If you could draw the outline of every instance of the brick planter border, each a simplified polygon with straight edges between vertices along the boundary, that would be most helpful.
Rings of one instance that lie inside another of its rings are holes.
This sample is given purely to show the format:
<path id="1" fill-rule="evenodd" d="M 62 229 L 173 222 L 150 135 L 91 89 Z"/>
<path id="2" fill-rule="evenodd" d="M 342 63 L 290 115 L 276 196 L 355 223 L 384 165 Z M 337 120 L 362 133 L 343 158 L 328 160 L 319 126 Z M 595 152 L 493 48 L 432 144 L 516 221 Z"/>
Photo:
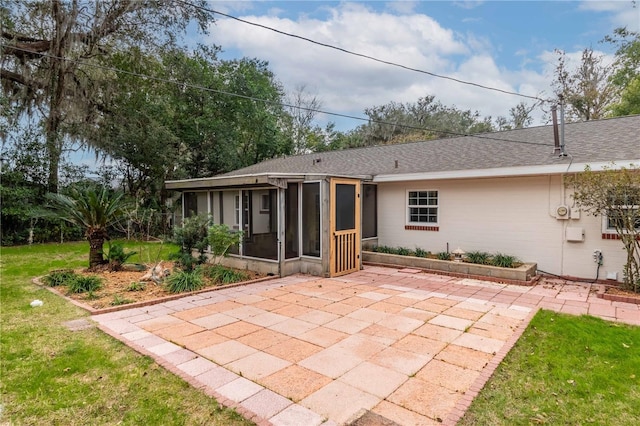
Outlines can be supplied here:
<path id="1" fill-rule="evenodd" d="M 108 307 L 100 309 L 96 309 L 65 295 L 60 292 L 54 287 L 48 286 L 42 282 L 43 275 L 32 279 L 33 283 L 48 290 L 54 294 L 62 297 L 74 305 L 79 307 L 87 311 L 92 315 L 103 314 L 128 309 L 150 306 L 170 301 L 197 294 L 237 287 L 270 280 L 281 277 L 271 276 L 245 281 L 219 286 L 213 286 L 190 292 L 178 293 L 156 299 Z"/>
<path id="2" fill-rule="evenodd" d="M 640 293 L 637 297 L 612 294 L 606 294 L 606 285 L 600 285 L 597 293 L 597 297 L 601 299 L 613 301 L 617 302 L 630 303 L 640 305 Z"/>

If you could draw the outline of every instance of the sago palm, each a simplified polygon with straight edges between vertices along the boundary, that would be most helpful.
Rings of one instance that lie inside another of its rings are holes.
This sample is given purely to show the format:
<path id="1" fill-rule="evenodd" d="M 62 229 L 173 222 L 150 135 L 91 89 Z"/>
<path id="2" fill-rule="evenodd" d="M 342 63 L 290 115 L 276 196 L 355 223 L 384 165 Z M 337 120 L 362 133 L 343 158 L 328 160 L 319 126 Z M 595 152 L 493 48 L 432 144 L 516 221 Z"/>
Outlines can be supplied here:
<path id="1" fill-rule="evenodd" d="M 124 200 L 124 193 L 114 193 L 103 187 L 99 190 L 90 189 L 83 191 L 74 191 L 69 195 L 54 193 L 47 194 L 52 212 L 56 217 L 81 227 L 84 231 L 90 247 L 89 258 L 89 269 L 93 268 L 106 262 L 103 255 L 103 247 L 104 241 L 109 239 L 107 229 L 123 216 L 128 203 Z"/>

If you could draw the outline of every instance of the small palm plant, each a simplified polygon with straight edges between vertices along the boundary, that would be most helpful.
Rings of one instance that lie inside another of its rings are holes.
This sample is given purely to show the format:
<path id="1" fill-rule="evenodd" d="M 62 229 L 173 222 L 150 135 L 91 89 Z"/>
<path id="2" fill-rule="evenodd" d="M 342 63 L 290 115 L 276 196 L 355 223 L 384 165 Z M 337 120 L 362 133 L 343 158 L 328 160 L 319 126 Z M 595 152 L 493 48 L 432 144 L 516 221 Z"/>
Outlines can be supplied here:
<path id="1" fill-rule="evenodd" d="M 51 215 L 59 218 L 83 228 L 90 247 L 89 256 L 89 270 L 107 262 L 103 254 L 103 243 L 109 239 L 108 228 L 122 218 L 128 204 L 124 198 L 124 194 L 113 192 L 104 187 L 98 190 L 90 189 L 83 191 L 73 191 L 68 195 L 53 193 L 47 194 Z"/>

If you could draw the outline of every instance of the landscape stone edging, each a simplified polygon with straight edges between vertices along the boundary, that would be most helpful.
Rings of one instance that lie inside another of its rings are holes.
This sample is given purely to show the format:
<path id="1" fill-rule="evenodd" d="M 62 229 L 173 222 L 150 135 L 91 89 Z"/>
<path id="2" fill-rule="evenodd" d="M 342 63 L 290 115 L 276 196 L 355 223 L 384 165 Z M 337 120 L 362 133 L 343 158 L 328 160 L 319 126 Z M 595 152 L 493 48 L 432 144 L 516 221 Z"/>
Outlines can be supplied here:
<path id="1" fill-rule="evenodd" d="M 56 288 L 48 286 L 41 281 L 42 276 L 31 279 L 33 283 L 48 290 L 54 294 L 62 297 L 74 305 L 89 312 L 92 315 L 103 314 L 128 309 L 150 306 L 170 301 L 197 294 L 237 287 L 272 280 L 281 277 L 271 276 L 219 286 L 205 288 L 190 292 L 179 293 L 155 299 L 139 302 L 107 307 L 109 308 L 96 309 L 67 296 L 56 290 Z"/>
<path id="2" fill-rule="evenodd" d="M 606 286 L 601 284 L 600 283 L 596 296 L 601 299 L 618 302 L 628 303 L 640 305 L 640 294 L 636 297 L 622 296 L 624 295 L 608 294 L 606 292 Z"/>

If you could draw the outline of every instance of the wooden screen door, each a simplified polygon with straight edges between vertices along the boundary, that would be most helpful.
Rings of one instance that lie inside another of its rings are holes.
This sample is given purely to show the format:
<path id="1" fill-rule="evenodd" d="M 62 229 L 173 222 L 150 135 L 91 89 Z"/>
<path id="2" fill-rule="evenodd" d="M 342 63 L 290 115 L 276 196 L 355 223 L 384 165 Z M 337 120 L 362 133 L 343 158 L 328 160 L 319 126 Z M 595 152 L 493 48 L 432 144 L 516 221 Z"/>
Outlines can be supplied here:
<path id="1" fill-rule="evenodd" d="M 330 255 L 330 276 L 338 276 L 357 271 L 360 267 L 360 181 L 348 179 L 331 179 L 330 188 L 330 208 L 331 212 L 330 223 L 331 246 Z"/>

